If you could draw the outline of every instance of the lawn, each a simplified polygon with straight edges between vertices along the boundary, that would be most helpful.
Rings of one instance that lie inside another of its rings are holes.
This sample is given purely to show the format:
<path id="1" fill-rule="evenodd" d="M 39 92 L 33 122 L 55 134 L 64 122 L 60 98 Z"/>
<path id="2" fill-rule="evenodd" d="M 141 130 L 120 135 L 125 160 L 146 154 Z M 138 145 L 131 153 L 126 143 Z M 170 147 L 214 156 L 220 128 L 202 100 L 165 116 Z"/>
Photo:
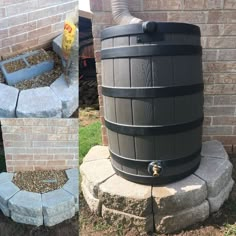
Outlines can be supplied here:
<path id="1" fill-rule="evenodd" d="M 80 126 L 79 131 L 79 163 L 81 164 L 84 157 L 86 155 L 90 148 L 94 146 L 102 143 L 101 136 L 101 123 L 98 121 L 95 122 L 90 124 L 86 126 Z"/>

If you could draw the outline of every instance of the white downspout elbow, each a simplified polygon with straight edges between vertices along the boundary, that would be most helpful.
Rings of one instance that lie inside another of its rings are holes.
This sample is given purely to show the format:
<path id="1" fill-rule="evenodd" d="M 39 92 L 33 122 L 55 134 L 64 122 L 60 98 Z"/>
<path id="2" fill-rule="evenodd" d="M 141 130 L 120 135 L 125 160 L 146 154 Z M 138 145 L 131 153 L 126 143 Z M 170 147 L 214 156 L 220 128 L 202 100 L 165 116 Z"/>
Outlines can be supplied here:
<path id="1" fill-rule="evenodd" d="M 129 11 L 128 6 L 127 0 L 112 0 L 111 3 L 112 9 L 112 13 L 114 21 L 118 24 L 129 24 L 138 23 L 142 22 L 142 20 L 131 15 Z"/>

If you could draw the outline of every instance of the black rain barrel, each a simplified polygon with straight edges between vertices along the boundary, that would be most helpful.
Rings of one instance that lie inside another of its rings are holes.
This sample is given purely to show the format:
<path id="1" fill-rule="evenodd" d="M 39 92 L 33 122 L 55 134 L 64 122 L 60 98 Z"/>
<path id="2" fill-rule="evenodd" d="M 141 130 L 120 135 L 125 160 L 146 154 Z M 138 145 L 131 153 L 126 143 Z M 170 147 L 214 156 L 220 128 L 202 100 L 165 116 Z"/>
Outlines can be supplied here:
<path id="1" fill-rule="evenodd" d="M 111 155 L 112 165 L 118 175 L 131 181 L 144 184 L 164 184 L 181 179 L 193 173 L 199 167 L 202 141 L 203 104 L 202 53 L 200 38 L 200 30 L 198 26 L 184 23 L 171 23 L 143 22 L 145 23 L 116 26 L 108 28 L 102 31 L 102 48 L 101 52 L 102 64 L 102 92 L 103 96 L 105 125 L 108 133 L 109 150 Z"/>

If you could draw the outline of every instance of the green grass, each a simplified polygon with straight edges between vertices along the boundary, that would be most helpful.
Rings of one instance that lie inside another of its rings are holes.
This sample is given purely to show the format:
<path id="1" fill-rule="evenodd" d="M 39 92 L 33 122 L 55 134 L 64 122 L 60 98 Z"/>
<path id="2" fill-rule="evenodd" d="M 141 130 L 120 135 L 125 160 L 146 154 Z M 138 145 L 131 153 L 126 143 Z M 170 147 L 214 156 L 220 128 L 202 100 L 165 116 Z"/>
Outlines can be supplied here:
<path id="1" fill-rule="evenodd" d="M 79 163 L 81 164 L 84 157 L 86 155 L 90 148 L 96 145 L 98 145 L 102 143 L 101 134 L 101 123 L 99 122 L 95 122 L 91 124 L 83 127 L 80 127 L 79 130 Z"/>
<path id="2" fill-rule="evenodd" d="M 235 236 L 236 234 L 236 224 L 230 225 L 232 224 L 226 224 L 225 227 L 224 236 Z"/>

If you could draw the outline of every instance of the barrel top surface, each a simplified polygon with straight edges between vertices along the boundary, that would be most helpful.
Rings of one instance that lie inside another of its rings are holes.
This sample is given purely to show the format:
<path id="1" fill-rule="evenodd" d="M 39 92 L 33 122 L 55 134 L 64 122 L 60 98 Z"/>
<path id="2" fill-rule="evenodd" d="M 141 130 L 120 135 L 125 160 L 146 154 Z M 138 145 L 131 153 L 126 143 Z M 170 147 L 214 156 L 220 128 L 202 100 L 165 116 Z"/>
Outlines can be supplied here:
<path id="1" fill-rule="evenodd" d="M 172 22 L 153 22 L 149 21 L 147 22 L 146 22 L 135 24 L 120 25 L 116 26 L 109 27 L 105 29 L 101 32 L 101 40 L 104 40 L 109 38 L 125 36 L 137 35 L 147 33 L 164 33 L 187 34 L 196 35 L 200 36 L 200 28 L 196 25 L 186 23 Z"/>

